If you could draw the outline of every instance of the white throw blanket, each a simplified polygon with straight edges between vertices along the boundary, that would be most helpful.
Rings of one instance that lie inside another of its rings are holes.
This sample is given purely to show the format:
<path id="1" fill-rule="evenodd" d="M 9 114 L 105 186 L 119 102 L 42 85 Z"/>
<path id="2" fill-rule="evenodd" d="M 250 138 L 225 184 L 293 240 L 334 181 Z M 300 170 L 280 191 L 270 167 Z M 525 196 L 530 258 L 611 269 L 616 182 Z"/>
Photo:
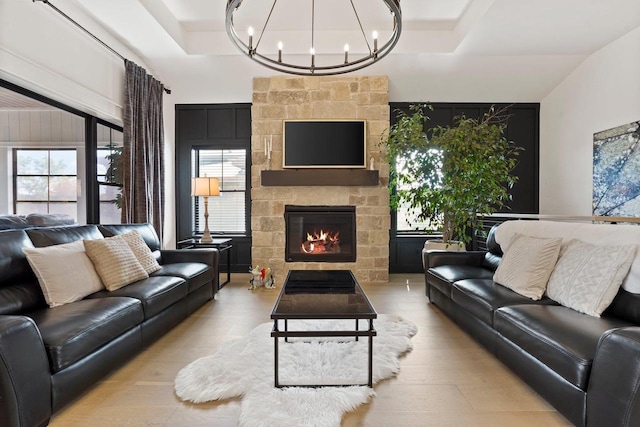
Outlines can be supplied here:
<path id="1" fill-rule="evenodd" d="M 503 251 L 507 251 L 512 238 L 516 233 L 540 238 L 561 237 L 564 242 L 576 239 L 593 244 L 610 246 L 631 244 L 638 245 L 640 241 L 640 226 L 624 224 L 598 224 L 565 222 L 543 221 L 514 220 L 504 222 L 498 226 L 495 236 Z M 622 283 L 622 288 L 631 293 L 640 294 L 640 250 L 636 250 L 636 254 L 628 274 Z"/>

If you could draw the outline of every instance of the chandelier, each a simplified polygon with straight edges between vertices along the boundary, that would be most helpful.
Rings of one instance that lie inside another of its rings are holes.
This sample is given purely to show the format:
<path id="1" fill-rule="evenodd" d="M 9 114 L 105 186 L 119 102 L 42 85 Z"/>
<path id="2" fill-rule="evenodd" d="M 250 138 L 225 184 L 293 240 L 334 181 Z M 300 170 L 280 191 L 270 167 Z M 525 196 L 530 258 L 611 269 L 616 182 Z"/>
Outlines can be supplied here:
<path id="1" fill-rule="evenodd" d="M 246 27 L 246 36 L 241 37 L 234 26 L 234 17 L 242 4 L 243 12 L 248 0 L 228 0 L 226 11 L 226 31 L 233 43 L 245 54 L 255 61 L 268 68 L 289 74 L 322 76 L 348 73 L 372 65 L 391 52 L 399 40 L 402 24 L 399 0 L 366 0 L 368 8 L 375 1 L 381 1 L 390 13 L 388 30 L 372 31 L 371 36 L 367 37 L 359 14 L 353 0 L 343 0 L 349 7 L 350 13 L 338 17 L 343 20 L 349 17 L 345 15 L 353 15 L 353 23 L 355 30 L 350 31 L 351 35 L 357 34 L 360 53 L 350 52 L 350 45 L 346 42 L 339 55 L 334 54 L 341 49 L 334 49 L 328 42 L 324 42 L 324 48 L 334 52 L 316 52 L 316 13 L 315 0 L 311 0 L 311 14 L 310 29 L 305 30 L 310 34 L 310 44 L 307 57 L 306 51 L 301 57 L 300 52 L 287 54 L 282 39 L 275 43 L 274 36 L 266 37 L 265 41 L 271 38 L 269 47 L 261 43 L 268 29 L 273 32 L 284 35 L 288 31 L 278 31 L 268 27 L 274 13 L 282 12 L 282 8 L 275 8 L 279 0 L 274 0 L 268 12 L 265 11 L 264 23 L 255 34 L 252 26 Z M 297 27 L 302 23 L 303 17 L 296 15 L 292 24 Z M 330 60 L 328 64 L 321 63 L 315 56 L 324 54 L 322 60 Z M 303 41 L 299 38 L 293 42 L 299 45 Z M 384 42 L 378 38 L 380 33 L 384 35 Z M 302 0 L 296 0 L 298 8 Z M 254 0 L 253 4 L 259 3 L 261 0 Z M 295 59 L 302 62 L 289 62 Z M 326 5 L 326 0 L 320 0 Z"/>

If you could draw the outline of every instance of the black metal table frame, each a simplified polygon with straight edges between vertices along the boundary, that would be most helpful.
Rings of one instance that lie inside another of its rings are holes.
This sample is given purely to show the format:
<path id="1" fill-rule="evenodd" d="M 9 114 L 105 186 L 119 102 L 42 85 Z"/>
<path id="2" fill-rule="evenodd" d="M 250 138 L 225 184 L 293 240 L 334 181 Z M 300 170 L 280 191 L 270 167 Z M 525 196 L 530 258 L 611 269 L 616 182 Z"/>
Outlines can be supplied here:
<path id="1" fill-rule="evenodd" d="M 274 339 L 274 384 L 276 388 L 291 387 L 304 387 L 308 388 L 327 387 L 366 386 L 372 388 L 373 384 L 373 338 L 377 333 L 373 326 L 373 318 L 355 318 L 355 330 L 331 331 L 288 331 L 288 320 L 303 320 L 298 318 L 294 319 L 284 318 L 274 319 L 274 324 L 271 335 Z M 288 342 L 288 338 L 300 337 L 304 338 L 325 337 L 355 337 L 357 342 L 360 336 L 369 338 L 368 343 L 368 380 L 367 384 L 336 384 L 288 385 L 280 385 L 279 380 L 279 358 L 278 345 L 279 338 L 285 338 L 285 342 Z M 368 320 L 369 327 L 368 330 L 359 331 L 359 319 Z M 329 318 L 316 319 L 307 317 L 304 320 L 353 320 L 353 317 L 345 318 Z M 284 320 L 285 330 L 281 332 L 278 328 L 278 320 Z"/>
<path id="2" fill-rule="evenodd" d="M 206 243 L 200 242 L 196 242 L 197 239 L 189 239 L 177 242 L 178 249 L 214 248 L 218 250 L 221 253 L 226 252 L 226 264 L 227 268 L 226 275 L 227 276 L 225 281 L 219 283 L 218 290 L 231 281 L 231 250 L 233 246 L 232 239 L 220 239 L 226 242 L 224 243 L 216 243 L 214 238 L 214 242 Z M 227 243 L 226 241 L 230 241 Z"/>

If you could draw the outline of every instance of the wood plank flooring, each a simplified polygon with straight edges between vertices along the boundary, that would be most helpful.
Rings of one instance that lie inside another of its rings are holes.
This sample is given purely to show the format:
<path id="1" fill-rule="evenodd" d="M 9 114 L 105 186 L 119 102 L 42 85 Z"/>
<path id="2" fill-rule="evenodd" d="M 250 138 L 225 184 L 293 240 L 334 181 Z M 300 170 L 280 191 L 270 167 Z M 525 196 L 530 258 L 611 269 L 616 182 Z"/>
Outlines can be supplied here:
<path id="1" fill-rule="evenodd" d="M 401 358 L 401 370 L 398 376 L 375 385 L 376 397 L 343 418 L 342 426 L 457 426 L 548 426 L 566 426 L 571 424 L 483 348 L 467 335 L 425 298 L 423 275 L 392 275 L 388 284 L 362 284 L 378 313 L 398 314 L 414 322 L 418 328 L 418 334 L 413 338 L 414 350 Z M 50 426 L 57 427 L 89 426 L 93 427 L 112 426 L 225 427 L 237 425 L 241 403 L 240 399 L 191 405 L 180 401 L 173 393 L 173 380 L 180 369 L 197 358 L 212 354 L 223 342 L 243 336 L 260 323 L 268 322 L 271 310 L 280 289 L 268 290 L 263 288 L 248 291 L 249 274 L 232 274 L 232 280 L 217 295 L 215 301 L 209 302 L 151 346 L 102 381 L 54 417 Z M 247 359 L 246 364 L 262 362 Z"/>

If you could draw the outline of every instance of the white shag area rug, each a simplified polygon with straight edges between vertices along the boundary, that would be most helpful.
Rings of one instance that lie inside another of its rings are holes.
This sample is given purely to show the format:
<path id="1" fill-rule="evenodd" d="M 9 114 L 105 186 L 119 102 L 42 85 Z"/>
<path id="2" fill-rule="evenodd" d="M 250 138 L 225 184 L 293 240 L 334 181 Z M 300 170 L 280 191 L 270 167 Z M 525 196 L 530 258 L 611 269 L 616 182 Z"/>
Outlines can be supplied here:
<path id="1" fill-rule="evenodd" d="M 368 401 L 376 392 L 365 386 L 302 388 L 292 387 L 279 389 L 274 387 L 274 340 L 270 335 L 273 322 L 259 325 L 246 337 L 224 343 L 215 354 L 194 361 L 179 372 L 175 381 L 175 393 L 183 400 L 198 403 L 242 396 L 241 412 L 239 424 L 243 426 L 277 426 L 281 427 L 320 426 L 340 426 L 342 415 Z M 281 385 L 296 384 L 367 384 L 367 372 L 368 338 L 361 337 L 357 342 L 351 338 L 332 339 L 328 338 L 292 339 L 287 343 L 279 339 L 279 379 Z M 373 383 L 393 376 L 399 372 L 399 356 L 413 348 L 410 338 L 416 334 L 417 326 L 398 316 L 382 314 L 373 323 L 378 335 L 373 340 Z M 289 330 L 353 330 L 354 320 L 289 320 Z M 368 322 L 361 321 L 360 330 L 368 328 Z"/>

